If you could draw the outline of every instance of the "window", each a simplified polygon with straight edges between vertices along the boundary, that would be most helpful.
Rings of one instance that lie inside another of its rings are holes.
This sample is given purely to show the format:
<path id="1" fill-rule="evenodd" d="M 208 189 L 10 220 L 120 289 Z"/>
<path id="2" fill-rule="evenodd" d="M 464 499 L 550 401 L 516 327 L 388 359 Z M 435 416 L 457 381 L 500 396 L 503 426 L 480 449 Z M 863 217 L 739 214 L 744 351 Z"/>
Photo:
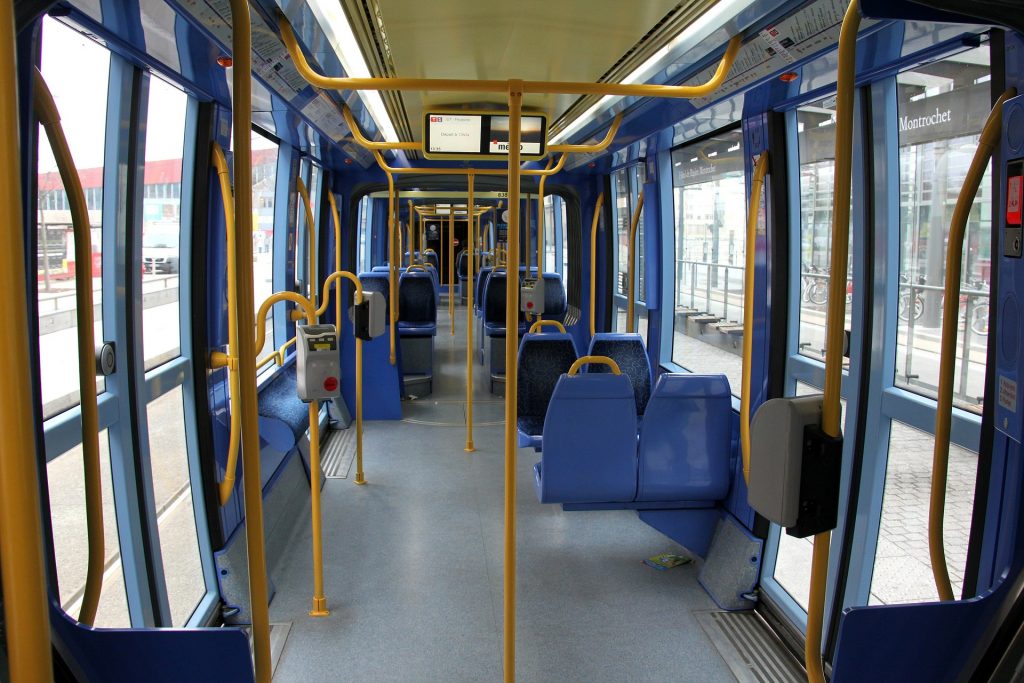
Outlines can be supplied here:
<path id="1" fill-rule="evenodd" d="M 358 213 L 358 234 L 359 244 L 357 269 L 359 273 L 370 271 L 372 265 L 370 247 L 371 239 L 370 232 L 371 228 L 370 213 L 372 202 L 368 194 L 360 199 Z"/>
<path id="2" fill-rule="evenodd" d="M 626 280 L 627 276 L 629 252 L 629 225 L 631 208 L 630 204 L 629 181 L 626 169 L 620 169 L 613 174 L 612 181 L 614 202 L 613 206 L 615 221 L 616 267 L 614 293 L 623 296 L 627 293 Z M 624 327 L 618 327 L 615 329 L 624 329 Z"/>
<path id="3" fill-rule="evenodd" d="M 555 203 L 559 198 L 552 195 L 546 195 L 543 202 L 544 208 L 544 263 L 541 269 L 546 272 L 556 272 L 555 254 L 556 248 L 556 236 Z"/>
<path id="4" fill-rule="evenodd" d="M 90 262 L 77 264 L 71 218 L 66 194 L 47 139 L 40 126 L 38 155 L 37 268 L 39 343 L 42 400 L 44 418 L 49 418 L 78 404 L 80 400 L 78 373 L 75 273 L 80 268 L 91 270 L 93 281 L 95 340 L 98 344 L 103 338 L 101 258 L 101 209 L 106 113 L 107 75 L 109 71 L 109 53 L 97 44 L 61 23 L 47 17 L 43 21 L 41 70 L 56 103 L 71 152 L 85 191 L 94 195 L 96 208 L 89 211 L 92 253 Z M 101 376 L 97 380 L 98 391 L 105 388 L 105 380 Z"/>
<path id="5" fill-rule="evenodd" d="M 740 395 L 742 363 L 741 357 L 745 258 L 746 198 L 741 131 L 736 128 L 681 147 L 672 153 L 676 239 L 674 273 L 673 362 L 693 371 L 723 373 L 727 376 L 734 394 Z"/>
<path id="6" fill-rule="evenodd" d="M 900 274 L 897 312 L 898 336 L 895 384 L 933 398 L 938 384 L 938 351 L 942 317 L 946 247 L 953 210 L 980 137 L 980 125 L 987 116 L 990 99 L 989 51 L 986 45 L 897 75 L 897 90 L 900 169 Z M 990 167 L 981 183 L 968 220 L 962 268 L 954 400 L 959 407 L 979 413 L 984 392 L 991 269 L 992 196 Z"/>
<path id="7" fill-rule="evenodd" d="M 140 278 L 143 297 L 143 344 L 145 369 L 149 370 L 180 355 L 179 293 L 181 218 L 180 193 L 187 99 L 183 92 L 155 77 L 150 82 L 145 155 L 144 186 L 158 188 L 155 196 L 143 198 L 142 253 L 143 273 Z M 175 194 L 169 190 L 173 185 L 178 190 Z"/>
<path id="8" fill-rule="evenodd" d="M 315 288 L 315 283 L 311 283 L 311 276 L 309 272 L 309 247 L 308 243 L 309 226 L 307 226 L 305 209 L 301 195 L 297 202 L 295 276 L 296 290 L 306 296 L 310 296 L 311 286 Z M 313 243 L 312 247 L 315 253 L 317 240 L 316 235 L 316 222 L 318 218 L 318 191 L 319 167 L 305 158 L 301 164 L 300 176 L 306 185 L 314 221 L 313 230 Z"/>
<path id="9" fill-rule="evenodd" d="M 252 156 L 252 184 L 254 221 L 253 228 L 253 268 L 254 304 L 257 312 L 261 304 L 273 293 L 274 216 L 275 210 L 275 196 L 277 180 L 278 145 L 254 131 L 251 136 Z M 257 358 L 262 359 L 274 349 L 274 312 L 270 311 L 265 322 L 266 340 L 262 349 L 257 350 Z"/>
<path id="10" fill-rule="evenodd" d="M 570 272 L 569 267 L 569 244 L 570 240 L 569 236 L 566 209 L 566 202 L 559 197 L 559 210 L 562 241 L 561 270 L 560 272 L 566 282 Z M 569 283 L 566 283 L 567 288 Z"/>

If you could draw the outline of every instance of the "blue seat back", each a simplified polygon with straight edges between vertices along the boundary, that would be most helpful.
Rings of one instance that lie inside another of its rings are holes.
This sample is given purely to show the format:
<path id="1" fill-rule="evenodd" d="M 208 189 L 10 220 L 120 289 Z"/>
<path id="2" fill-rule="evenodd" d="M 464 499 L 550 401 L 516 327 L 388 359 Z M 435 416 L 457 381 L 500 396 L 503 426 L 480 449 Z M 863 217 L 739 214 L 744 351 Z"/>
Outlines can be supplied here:
<path id="1" fill-rule="evenodd" d="M 468 279 L 468 251 L 464 249 L 457 254 L 456 261 L 456 274 L 459 279 Z"/>
<path id="2" fill-rule="evenodd" d="M 557 320 L 562 321 L 567 311 L 567 300 L 566 291 L 561 276 L 557 273 L 543 273 L 545 306 L 544 318 L 550 320 Z"/>
<path id="3" fill-rule="evenodd" d="M 578 358 L 572 337 L 568 334 L 556 333 L 546 334 L 525 334 L 520 344 L 518 356 L 518 378 L 517 411 L 519 417 L 521 430 L 528 434 L 541 434 L 549 403 L 555 387 L 561 375 L 568 372 L 571 366 Z"/>
<path id="4" fill-rule="evenodd" d="M 574 376 L 562 375 L 557 382 L 549 404 L 544 426 L 542 452 L 539 474 L 538 492 L 542 502 L 582 503 L 589 502 L 630 502 L 634 500 L 637 482 L 636 437 L 636 418 L 632 386 L 624 375 L 585 373 Z"/>
<path id="5" fill-rule="evenodd" d="M 492 271 L 489 276 L 485 287 L 484 306 L 484 324 L 505 328 L 506 303 L 506 283 L 507 279 L 505 271 Z"/>
<path id="6" fill-rule="evenodd" d="M 431 276 L 426 271 L 414 270 L 402 274 L 399 284 L 399 322 L 418 324 L 431 323 L 436 323 L 437 315 L 437 303 Z"/>
<path id="7" fill-rule="evenodd" d="M 627 375 L 634 388 L 637 414 L 643 416 L 651 393 L 652 379 L 652 370 L 643 339 L 638 333 L 598 333 L 592 338 L 588 355 L 606 356 L 616 361 L 623 374 Z M 589 365 L 587 372 L 605 373 L 611 371 L 609 367 L 604 365 Z"/>
<path id="8" fill-rule="evenodd" d="M 376 265 L 371 268 L 371 272 L 380 273 L 388 273 L 390 270 L 389 266 L 385 265 Z"/>
<path id="9" fill-rule="evenodd" d="M 641 428 L 639 446 L 639 482 L 636 501 L 716 501 L 724 499 L 729 490 L 729 463 L 731 447 L 731 390 L 725 375 L 662 374 L 650 398 Z"/>
<path id="10" fill-rule="evenodd" d="M 490 274 L 493 270 L 493 266 L 483 266 L 477 276 L 474 305 L 477 310 L 481 310 L 484 304 L 484 296 L 486 284 Z"/>
<path id="11" fill-rule="evenodd" d="M 388 308 L 390 293 L 390 284 L 389 279 L 386 273 L 374 272 L 363 272 L 358 276 L 362 284 L 364 292 L 378 292 L 383 295 L 385 304 L 385 310 L 391 310 Z"/>
<path id="12" fill-rule="evenodd" d="M 433 265 L 436 272 L 440 266 L 438 254 L 434 251 L 430 251 L 423 254 L 423 259 L 427 262 Z"/>

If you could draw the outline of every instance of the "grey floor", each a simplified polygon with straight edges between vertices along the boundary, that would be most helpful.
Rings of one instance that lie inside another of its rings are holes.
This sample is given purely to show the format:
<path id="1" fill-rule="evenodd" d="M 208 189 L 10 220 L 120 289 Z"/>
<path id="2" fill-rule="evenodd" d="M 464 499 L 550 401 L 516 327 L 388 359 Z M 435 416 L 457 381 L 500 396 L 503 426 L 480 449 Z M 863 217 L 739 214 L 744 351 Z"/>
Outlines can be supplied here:
<path id="1" fill-rule="evenodd" d="M 502 405 L 488 394 L 481 367 L 476 364 L 475 453 L 465 453 L 465 308 L 458 308 L 456 337 L 449 336 L 447 309 L 441 310 L 435 349 L 434 394 L 405 404 L 403 422 L 368 422 L 364 445 L 367 486 L 357 487 L 349 480 L 328 480 L 323 499 L 325 582 L 330 617 L 308 617 L 312 592 L 311 538 L 308 523 L 296 534 L 290 559 L 277 579 L 277 594 L 271 606 L 271 620 L 293 625 L 274 679 L 280 681 L 500 681 L 502 676 L 503 454 Z M 625 511 L 565 513 L 557 506 L 538 504 L 532 486 L 533 451 L 520 450 L 517 465 L 518 569 L 516 672 L 517 681 L 734 681 L 734 677 L 697 622 L 695 613 L 716 608 L 696 581 L 698 567 L 691 564 L 661 573 L 642 565 L 642 559 L 661 552 L 681 552 L 681 548 Z"/>

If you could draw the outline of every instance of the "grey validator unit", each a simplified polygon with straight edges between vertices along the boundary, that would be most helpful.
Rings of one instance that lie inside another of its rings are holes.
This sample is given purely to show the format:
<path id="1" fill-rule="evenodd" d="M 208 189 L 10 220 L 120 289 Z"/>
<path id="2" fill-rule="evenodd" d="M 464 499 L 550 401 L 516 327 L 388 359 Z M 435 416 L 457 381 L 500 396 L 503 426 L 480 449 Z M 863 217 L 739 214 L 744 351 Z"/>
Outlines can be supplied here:
<path id="1" fill-rule="evenodd" d="M 297 395 L 304 402 L 332 399 L 340 396 L 341 386 L 341 364 L 337 331 L 334 325 L 297 325 L 296 330 L 297 338 L 296 349 Z"/>
<path id="2" fill-rule="evenodd" d="M 545 311 L 544 281 L 542 277 L 536 278 L 524 278 L 521 283 L 520 294 L 520 304 L 522 312 L 538 315 L 543 315 Z"/>
<path id="3" fill-rule="evenodd" d="M 352 306 L 349 310 L 349 318 L 353 323 L 355 336 L 365 341 L 369 341 L 384 334 L 386 330 L 386 311 L 385 298 L 381 292 L 369 291 L 363 291 L 363 304 Z"/>

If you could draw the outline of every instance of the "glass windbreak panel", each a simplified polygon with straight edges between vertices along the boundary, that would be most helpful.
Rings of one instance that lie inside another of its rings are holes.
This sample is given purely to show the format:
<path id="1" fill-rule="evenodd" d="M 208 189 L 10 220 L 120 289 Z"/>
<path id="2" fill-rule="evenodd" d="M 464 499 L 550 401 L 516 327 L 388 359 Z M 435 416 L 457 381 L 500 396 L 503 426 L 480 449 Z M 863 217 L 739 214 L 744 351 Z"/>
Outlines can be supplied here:
<path id="1" fill-rule="evenodd" d="M 879 533 L 869 599 L 869 604 L 888 604 L 933 601 L 938 599 L 931 568 L 928 544 L 928 521 L 934 436 L 893 420 L 890 429 L 889 451 Z M 947 494 L 945 503 L 944 544 L 946 559 L 954 596 L 959 597 L 962 590 L 973 510 L 978 454 L 950 443 Z"/>
<path id="2" fill-rule="evenodd" d="M 37 192 L 37 273 L 39 344 L 42 400 L 44 419 L 79 404 L 77 320 L 77 298 L 75 294 L 75 273 L 83 267 L 92 274 L 95 335 L 96 344 L 103 339 L 102 315 L 101 244 L 104 148 L 109 54 L 103 47 L 48 16 L 43 19 L 41 71 L 53 95 L 86 198 L 90 225 L 91 259 L 85 264 L 76 261 L 70 206 L 50 146 L 41 126 L 39 130 Z M 97 377 L 97 387 L 101 392 L 105 386 L 103 378 Z"/>
<path id="3" fill-rule="evenodd" d="M 567 218 L 566 205 L 565 201 L 559 199 L 560 210 L 562 239 L 561 272 L 564 278 L 568 278 L 569 270 L 569 242 Z M 568 289 L 568 284 L 566 281 L 566 286 Z"/>
<path id="4" fill-rule="evenodd" d="M 634 263 L 636 282 L 636 301 L 646 301 L 645 278 L 644 274 L 645 268 L 645 239 L 643 214 L 646 209 L 642 209 L 640 218 L 638 223 L 635 247 L 636 251 L 636 258 Z M 639 199 L 639 194 L 642 188 L 639 176 L 640 165 L 631 168 L 631 176 L 634 190 L 632 194 L 633 204 L 634 209 Z M 632 221 L 632 210 L 629 220 Z"/>
<path id="5" fill-rule="evenodd" d="M 613 174 L 612 180 L 614 199 L 613 207 L 615 228 L 616 267 L 614 293 L 622 295 L 626 295 L 626 282 L 629 252 L 628 243 L 629 239 L 630 203 L 629 184 L 626 169 L 621 169 Z"/>
<path id="6" fill-rule="evenodd" d="M 252 197 L 254 217 L 253 232 L 253 268 L 254 304 L 257 311 L 262 303 L 273 293 L 274 215 L 278 152 L 278 145 L 253 131 L 251 136 L 252 176 Z M 257 358 L 262 359 L 274 348 L 273 329 L 273 312 L 271 312 L 264 323 L 266 331 L 266 340 L 262 349 L 257 350 Z"/>
<path id="7" fill-rule="evenodd" d="M 50 517 L 61 607 L 76 620 L 80 613 L 87 575 L 89 537 L 86 520 L 83 448 L 79 445 L 47 463 L 47 479 L 50 507 Z M 131 627 L 128 610 L 113 498 L 108 435 L 104 429 L 99 435 L 99 450 L 101 470 L 102 504 L 104 532 L 104 569 L 99 606 L 95 622 L 96 627 Z"/>
<path id="8" fill-rule="evenodd" d="M 203 573 L 193 505 L 185 434 L 182 390 L 180 386 L 147 404 L 147 409 L 152 472 L 161 550 L 173 625 L 183 627 L 206 591 Z"/>
<path id="9" fill-rule="evenodd" d="M 773 577 L 792 598 L 800 605 L 803 610 L 807 611 L 810 582 L 811 564 L 813 548 L 813 537 L 799 538 L 788 535 L 784 529 L 779 529 L 779 544 L 773 573 Z M 795 396 L 801 396 L 823 393 L 820 389 L 797 381 Z M 846 401 L 841 399 L 841 423 L 845 430 Z"/>
<path id="10" fill-rule="evenodd" d="M 556 268 L 555 257 L 556 241 L 555 207 L 556 199 L 553 195 L 549 195 L 544 198 L 544 257 L 543 272 L 555 272 Z"/>
<path id="11" fill-rule="evenodd" d="M 900 170 L 900 272 L 895 384 L 933 398 L 938 384 L 938 356 L 943 303 L 946 245 L 953 210 L 980 137 L 980 126 L 987 116 L 990 99 L 989 49 L 986 45 L 897 75 Z M 960 407 L 980 413 L 984 394 L 991 271 L 992 190 L 990 165 L 982 181 L 968 218 L 963 255 L 954 382 L 954 401 Z"/>
<path id="12" fill-rule="evenodd" d="M 724 373 L 729 379 L 734 396 L 740 393 L 742 365 L 742 337 L 746 199 L 741 131 L 737 129 L 718 134 L 672 151 L 676 241 L 674 271 L 673 362 L 696 372 Z"/>
<path id="13" fill-rule="evenodd" d="M 146 371 L 177 356 L 180 352 L 179 292 L 181 223 L 181 185 L 187 97 L 182 91 L 155 77 L 150 83 L 144 175 L 142 244 L 143 347 Z"/>
<path id="14" fill-rule="evenodd" d="M 800 272 L 799 331 L 798 346 L 800 354 L 824 361 L 825 326 L 830 278 L 835 133 L 835 109 L 836 95 L 798 108 L 796 116 L 799 154 L 800 210 Z M 848 263 L 846 288 L 845 329 L 851 329 L 853 291 L 852 280 L 852 269 Z M 849 359 L 843 359 L 844 367 L 848 367 Z"/>
<path id="15" fill-rule="evenodd" d="M 365 196 L 359 201 L 358 226 L 358 235 L 359 245 L 357 255 L 358 260 L 357 265 L 357 269 L 359 273 L 365 272 L 370 270 L 370 260 L 368 250 L 369 235 L 368 218 L 369 197 Z"/>
<path id="16" fill-rule="evenodd" d="M 295 234 L 294 242 L 295 246 L 294 267 L 294 290 L 304 295 L 306 294 L 306 273 L 308 256 L 306 248 L 307 223 L 303 197 L 298 191 L 296 182 L 295 193 Z M 308 159 L 303 159 L 300 163 L 300 171 L 299 176 L 302 180 L 308 192 L 310 187 L 310 176 L 309 172 L 310 166 Z M 312 192 L 309 198 L 312 202 Z"/>

